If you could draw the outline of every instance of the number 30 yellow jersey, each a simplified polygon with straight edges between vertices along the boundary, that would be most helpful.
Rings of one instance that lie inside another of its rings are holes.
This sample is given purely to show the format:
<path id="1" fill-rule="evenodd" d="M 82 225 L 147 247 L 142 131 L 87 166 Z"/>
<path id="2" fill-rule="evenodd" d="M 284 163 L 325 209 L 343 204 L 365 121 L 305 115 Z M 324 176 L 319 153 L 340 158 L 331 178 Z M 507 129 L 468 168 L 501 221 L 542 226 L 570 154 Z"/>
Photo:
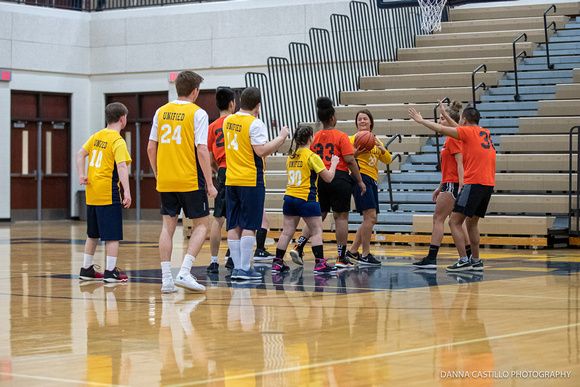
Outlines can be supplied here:
<path id="1" fill-rule="evenodd" d="M 307 148 L 298 148 L 295 157 L 288 157 L 287 162 L 288 185 L 285 194 L 290 196 L 308 201 L 318 201 L 317 190 L 317 174 L 326 168 L 322 160 L 318 155 Z"/>

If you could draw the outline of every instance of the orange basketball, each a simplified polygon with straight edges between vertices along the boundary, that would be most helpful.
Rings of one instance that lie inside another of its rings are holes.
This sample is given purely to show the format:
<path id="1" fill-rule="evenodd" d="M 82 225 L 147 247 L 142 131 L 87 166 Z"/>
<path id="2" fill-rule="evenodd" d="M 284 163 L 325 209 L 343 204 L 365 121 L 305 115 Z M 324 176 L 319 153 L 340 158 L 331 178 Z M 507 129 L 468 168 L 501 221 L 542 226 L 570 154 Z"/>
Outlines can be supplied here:
<path id="1" fill-rule="evenodd" d="M 361 151 L 371 151 L 374 147 L 376 145 L 375 140 L 375 136 L 369 131 L 361 131 L 356 134 L 353 146 Z"/>

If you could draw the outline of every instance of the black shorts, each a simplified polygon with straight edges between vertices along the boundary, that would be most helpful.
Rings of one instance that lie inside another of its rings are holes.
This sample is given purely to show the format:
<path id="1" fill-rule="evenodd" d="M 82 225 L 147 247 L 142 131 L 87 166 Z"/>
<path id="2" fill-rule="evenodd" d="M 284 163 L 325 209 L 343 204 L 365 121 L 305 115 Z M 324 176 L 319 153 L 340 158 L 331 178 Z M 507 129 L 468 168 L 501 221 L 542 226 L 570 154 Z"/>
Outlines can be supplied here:
<path id="1" fill-rule="evenodd" d="M 379 214 L 379 206 L 378 191 L 377 182 L 371 177 L 367 175 L 361 173 L 361 177 L 366 187 L 365 195 L 361 195 L 360 187 L 355 183 L 352 193 L 353 191 L 353 196 L 355 204 L 357 211 L 362 215 L 365 210 L 372 209 L 376 209 L 376 213 Z"/>
<path id="2" fill-rule="evenodd" d="M 161 201 L 162 205 L 160 214 L 174 217 L 180 214 L 182 209 L 186 218 L 193 219 L 202 218 L 209 215 L 209 206 L 206 190 L 195 190 L 197 191 L 183 192 L 161 192 Z"/>
<path id="3" fill-rule="evenodd" d="M 264 210 L 265 192 L 265 187 L 228 186 L 226 186 L 226 206 L 227 210 L 226 221 L 226 228 L 228 231 L 237 227 L 247 230 L 251 230 L 258 231 L 261 227 Z"/>
<path id="4" fill-rule="evenodd" d="M 226 178 L 226 167 L 220 167 L 218 171 L 218 176 L 216 188 L 217 190 L 217 195 L 214 201 L 214 210 L 213 215 L 215 218 L 226 217 L 226 188 L 225 184 Z"/>
<path id="5" fill-rule="evenodd" d="M 464 185 L 455 202 L 453 212 L 461 213 L 468 217 L 477 216 L 484 219 L 487 209 L 494 187 L 476 184 L 468 184 Z"/>
<path id="6" fill-rule="evenodd" d="M 331 183 L 327 183 L 321 178 L 318 179 L 318 194 L 320 206 L 323 213 L 327 213 L 331 210 L 338 213 L 349 212 L 351 207 L 351 195 L 354 183 L 348 172 L 337 170 L 334 178 Z"/>
<path id="7" fill-rule="evenodd" d="M 452 183 L 446 182 L 448 183 L 442 183 L 442 187 L 440 193 L 450 193 L 452 194 L 454 199 L 458 198 L 459 188 L 459 183 Z"/>
<path id="8" fill-rule="evenodd" d="M 122 204 L 113 204 L 109 205 L 87 205 L 87 237 L 95 239 L 100 239 L 103 241 L 118 241 L 123 240 L 122 217 Z"/>

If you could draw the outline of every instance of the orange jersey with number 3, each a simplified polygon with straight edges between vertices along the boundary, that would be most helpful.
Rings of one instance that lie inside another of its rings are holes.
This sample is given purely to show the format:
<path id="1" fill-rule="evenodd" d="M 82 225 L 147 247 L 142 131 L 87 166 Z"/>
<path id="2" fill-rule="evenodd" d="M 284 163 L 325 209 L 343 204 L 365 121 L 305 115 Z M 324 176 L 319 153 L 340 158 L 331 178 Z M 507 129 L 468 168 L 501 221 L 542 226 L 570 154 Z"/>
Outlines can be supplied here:
<path id="1" fill-rule="evenodd" d="M 477 184 L 489 186 L 495 186 L 495 175 L 496 153 L 494 145 L 488 130 L 478 126 L 464 126 L 456 128 L 459 134 L 459 138 L 462 143 L 462 152 L 464 171 L 464 184 Z"/>
<path id="2" fill-rule="evenodd" d="M 347 134 L 336 129 L 332 128 L 332 129 L 321 130 L 315 134 L 313 142 L 311 146 L 311 150 L 319 155 L 327 169 L 330 168 L 332 155 L 337 155 L 340 159 L 340 160 L 335 170 L 350 171 L 344 160 L 344 156 L 354 154 L 354 149 Z"/>

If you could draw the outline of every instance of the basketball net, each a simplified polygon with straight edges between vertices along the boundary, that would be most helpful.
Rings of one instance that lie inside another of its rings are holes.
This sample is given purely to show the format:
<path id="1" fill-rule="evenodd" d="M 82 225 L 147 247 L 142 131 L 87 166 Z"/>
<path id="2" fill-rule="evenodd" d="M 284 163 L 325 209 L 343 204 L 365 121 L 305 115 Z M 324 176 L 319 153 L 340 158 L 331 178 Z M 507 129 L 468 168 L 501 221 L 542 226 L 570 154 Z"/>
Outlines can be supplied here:
<path id="1" fill-rule="evenodd" d="M 429 33 L 441 30 L 441 23 L 442 13 L 445 6 L 446 0 L 418 0 L 419 5 L 421 10 L 422 18 L 421 27 L 424 32 Z"/>

